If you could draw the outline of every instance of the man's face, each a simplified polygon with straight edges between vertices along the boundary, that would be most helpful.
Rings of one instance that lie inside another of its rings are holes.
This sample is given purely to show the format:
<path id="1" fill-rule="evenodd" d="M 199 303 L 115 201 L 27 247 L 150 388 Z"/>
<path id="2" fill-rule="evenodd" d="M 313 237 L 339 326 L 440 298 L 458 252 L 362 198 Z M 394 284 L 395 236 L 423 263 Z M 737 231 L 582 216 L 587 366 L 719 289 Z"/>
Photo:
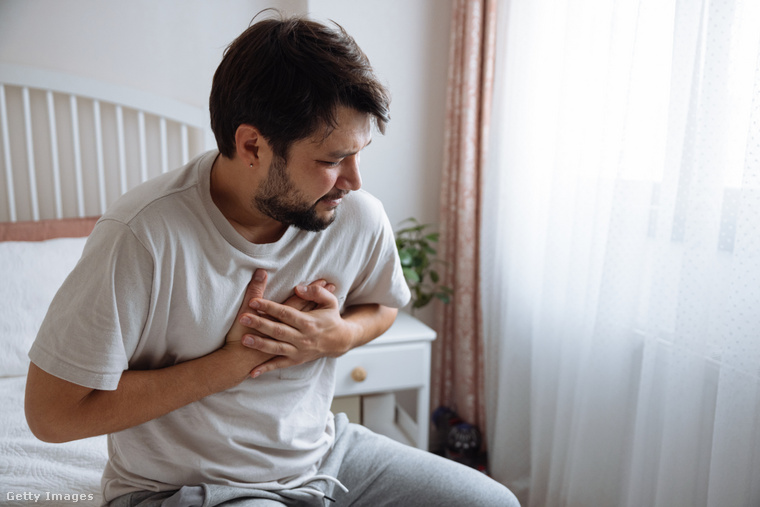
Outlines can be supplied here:
<path id="1" fill-rule="evenodd" d="M 371 142 L 371 127 L 369 115 L 344 107 L 339 107 L 337 114 L 337 127 L 326 137 L 319 134 L 293 143 L 289 152 L 288 161 L 276 156 L 271 161 L 266 179 L 260 184 L 253 199 L 253 206 L 262 213 L 284 224 L 291 225 L 309 231 L 321 231 L 333 222 L 342 197 L 352 190 L 357 190 L 362 186 L 359 171 L 359 152 Z"/>

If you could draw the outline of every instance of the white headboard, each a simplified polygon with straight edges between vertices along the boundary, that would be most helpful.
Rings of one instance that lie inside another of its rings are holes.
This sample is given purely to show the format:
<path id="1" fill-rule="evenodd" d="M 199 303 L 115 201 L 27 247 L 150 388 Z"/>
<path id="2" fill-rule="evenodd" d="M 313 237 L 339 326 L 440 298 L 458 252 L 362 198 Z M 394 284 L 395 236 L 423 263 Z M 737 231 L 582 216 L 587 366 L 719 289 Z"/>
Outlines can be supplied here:
<path id="1" fill-rule="evenodd" d="M 146 92 L 75 76 L 17 65 L 0 64 L 0 223 L 55 218 L 98 216 L 122 193 L 147 179 L 182 165 L 195 155 L 215 146 L 209 127 L 208 111 Z"/>

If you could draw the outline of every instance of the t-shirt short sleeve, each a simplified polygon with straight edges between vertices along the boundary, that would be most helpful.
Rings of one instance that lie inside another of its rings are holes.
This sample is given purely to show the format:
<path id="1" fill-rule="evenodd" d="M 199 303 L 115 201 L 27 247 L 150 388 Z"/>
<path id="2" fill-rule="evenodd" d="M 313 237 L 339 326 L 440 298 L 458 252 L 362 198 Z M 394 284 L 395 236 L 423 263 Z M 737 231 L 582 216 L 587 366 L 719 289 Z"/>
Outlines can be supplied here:
<path id="1" fill-rule="evenodd" d="M 54 297 L 29 354 L 30 360 L 46 372 L 68 381 L 90 388 L 104 390 L 116 390 L 122 373 L 128 366 L 128 361 L 139 341 L 149 308 L 153 268 L 153 258 L 126 224 L 112 220 L 101 220 L 88 239 L 82 257 Z"/>
<path id="2" fill-rule="evenodd" d="M 411 296 L 410 291 L 403 275 L 395 242 L 395 236 L 381 202 L 368 194 L 363 193 L 366 200 L 365 211 L 359 223 L 353 224 L 356 228 L 375 231 L 368 239 L 367 257 L 360 275 L 356 280 L 347 298 L 346 305 L 368 304 L 373 303 L 396 308 L 400 308 L 407 304 Z"/>

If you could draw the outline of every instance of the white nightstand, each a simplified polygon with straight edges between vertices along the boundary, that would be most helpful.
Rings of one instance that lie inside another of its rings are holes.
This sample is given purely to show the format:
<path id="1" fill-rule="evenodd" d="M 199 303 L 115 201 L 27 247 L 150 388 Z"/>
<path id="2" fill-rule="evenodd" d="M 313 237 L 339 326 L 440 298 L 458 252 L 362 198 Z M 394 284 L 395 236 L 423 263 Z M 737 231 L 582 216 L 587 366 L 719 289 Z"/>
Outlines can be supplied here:
<path id="1" fill-rule="evenodd" d="M 397 319 L 388 331 L 368 344 L 353 350 L 338 359 L 334 411 L 338 411 L 352 402 L 356 404 L 361 423 L 374 431 L 411 445 L 428 450 L 431 344 L 437 333 L 420 321 L 406 313 L 399 312 Z"/>

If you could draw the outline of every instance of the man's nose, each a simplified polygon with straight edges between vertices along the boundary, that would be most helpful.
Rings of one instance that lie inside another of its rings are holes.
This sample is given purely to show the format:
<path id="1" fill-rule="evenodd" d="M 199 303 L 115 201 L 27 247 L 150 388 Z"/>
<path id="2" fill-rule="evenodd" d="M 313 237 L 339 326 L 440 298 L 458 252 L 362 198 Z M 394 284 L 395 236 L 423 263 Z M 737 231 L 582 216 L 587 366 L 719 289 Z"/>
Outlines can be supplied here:
<path id="1" fill-rule="evenodd" d="M 360 189 L 362 182 L 359 167 L 359 159 L 358 154 L 343 159 L 342 170 L 337 182 L 336 181 L 336 186 L 342 190 L 347 190 L 354 191 Z"/>

